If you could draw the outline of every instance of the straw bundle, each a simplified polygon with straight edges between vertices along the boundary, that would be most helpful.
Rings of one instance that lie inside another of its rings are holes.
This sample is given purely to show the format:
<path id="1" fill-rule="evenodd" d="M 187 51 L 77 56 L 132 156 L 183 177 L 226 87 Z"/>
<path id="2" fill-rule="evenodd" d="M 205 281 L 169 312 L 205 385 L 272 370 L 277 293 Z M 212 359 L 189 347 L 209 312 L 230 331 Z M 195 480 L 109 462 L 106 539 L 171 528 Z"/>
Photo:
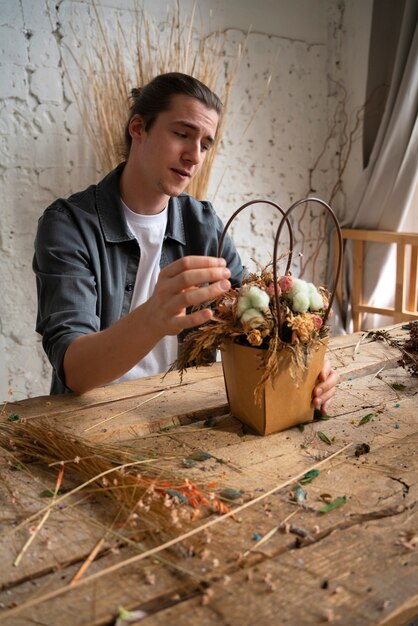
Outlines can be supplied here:
<path id="1" fill-rule="evenodd" d="M 191 527 L 191 523 L 203 512 L 225 513 L 230 510 L 209 490 L 213 485 L 203 488 L 189 480 L 180 478 L 171 470 L 163 468 L 169 466 L 171 460 L 152 457 L 146 453 L 139 455 L 120 448 L 95 444 L 78 437 L 59 431 L 46 420 L 38 421 L 9 421 L 3 419 L 0 423 L 0 446 L 20 457 L 39 462 L 43 465 L 64 468 L 64 474 L 83 480 L 83 484 L 55 499 L 51 506 L 56 505 L 73 493 L 93 488 L 111 498 L 116 506 L 121 526 L 129 531 L 135 540 L 154 545 L 183 533 Z"/>
<path id="2" fill-rule="evenodd" d="M 130 39 L 118 19 L 116 26 L 116 36 L 113 42 L 106 29 L 103 17 L 93 2 L 97 27 L 97 36 L 90 39 L 86 59 L 81 63 L 76 59 L 83 76 L 83 92 L 79 93 L 74 87 L 73 92 L 89 137 L 98 159 L 99 167 L 105 172 L 119 164 L 123 153 L 123 132 L 129 113 L 129 95 L 132 88 L 146 84 L 158 74 L 176 71 L 192 75 L 200 80 L 217 93 L 223 102 L 226 113 L 233 82 L 237 72 L 242 51 L 239 46 L 231 69 L 226 60 L 225 35 L 216 31 L 206 38 L 199 37 L 194 25 L 194 9 L 183 24 L 179 4 L 176 9 L 168 12 L 165 29 L 161 28 L 147 16 L 142 8 L 135 6 L 134 13 L 135 35 Z M 198 174 L 189 185 L 188 192 L 201 200 L 206 197 L 210 174 L 219 144 L 222 138 L 224 115 L 219 127 L 215 143 Z"/>

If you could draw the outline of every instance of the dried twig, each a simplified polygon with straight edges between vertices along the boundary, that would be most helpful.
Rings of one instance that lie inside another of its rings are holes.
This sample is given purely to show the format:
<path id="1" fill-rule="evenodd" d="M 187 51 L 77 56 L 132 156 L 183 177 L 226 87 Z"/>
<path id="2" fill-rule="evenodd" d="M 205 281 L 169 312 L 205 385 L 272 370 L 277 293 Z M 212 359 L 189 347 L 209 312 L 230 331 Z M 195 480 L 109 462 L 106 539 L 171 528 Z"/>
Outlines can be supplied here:
<path id="1" fill-rule="evenodd" d="M 84 562 L 80 568 L 71 580 L 70 585 L 74 585 L 80 580 L 87 570 L 90 565 L 96 557 L 100 551 L 104 544 L 105 539 L 103 536 L 97 543 Z"/>
<path id="2" fill-rule="evenodd" d="M 52 500 L 49 506 L 47 507 L 41 520 L 32 534 L 24 545 L 13 564 L 16 568 L 17 567 L 25 554 L 37 535 L 40 530 L 47 520 L 52 510 L 56 503 L 56 497 L 58 493 L 62 483 L 64 471 L 64 465 L 59 470 L 55 488 L 54 491 Z"/>
<path id="3" fill-rule="evenodd" d="M 162 390 L 162 391 L 136 405 L 133 407 L 124 411 L 117 413 L 89 427 L 83 431 L 84 433 L 89 431 L 102 425 L 107 422 L 127 413 L 131 412 L 137 409 L 147 403 L 161 396 L 166 390 Z"/>

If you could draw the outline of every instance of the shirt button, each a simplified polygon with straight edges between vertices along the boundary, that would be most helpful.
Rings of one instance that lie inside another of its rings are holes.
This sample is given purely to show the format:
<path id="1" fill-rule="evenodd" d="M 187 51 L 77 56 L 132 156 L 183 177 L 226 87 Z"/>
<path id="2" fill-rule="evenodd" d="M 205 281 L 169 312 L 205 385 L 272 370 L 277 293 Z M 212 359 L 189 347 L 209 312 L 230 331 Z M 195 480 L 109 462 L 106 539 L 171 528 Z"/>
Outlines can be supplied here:
<path id="1" fill-rule="evenodd" d="M 131 292 L 133 290 L 134 286 L 132 283 L 127 283 L 125 287 L 126 291 Z"/>

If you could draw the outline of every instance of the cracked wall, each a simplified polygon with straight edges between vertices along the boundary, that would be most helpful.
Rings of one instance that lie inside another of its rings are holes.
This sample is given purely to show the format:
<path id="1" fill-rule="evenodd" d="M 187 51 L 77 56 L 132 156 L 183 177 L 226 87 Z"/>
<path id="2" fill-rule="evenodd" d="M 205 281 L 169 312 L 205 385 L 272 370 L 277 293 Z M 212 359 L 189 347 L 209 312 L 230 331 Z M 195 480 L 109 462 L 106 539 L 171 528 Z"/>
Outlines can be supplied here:
<path id="1" fill-rule="evenodd" d="M 247 30 L 251 28 L 232 96 L 223 142 L 215 162 L 208 195 L 225 221 L 238 206 L 251 199 L 263 198 L 277 201 L 285 207 L 311 190 L 326 199 L 335 179 L 341 127 L 334 129 L 320 163 L 310 179 L 309 174 L 329 135 L 334 114 L 341 95 L 336 85 L 343 84 L 347 91 L 346 102 L 348 113 L 363 102 L 371 6 L 371 0 L 310 0 L 263 0 L 256 6 L 248 0 L 230 0 L 222 5 L 213 0 L 198 3 L 198 18 L 207 35 L 214 28 L 225 30 L 228 57 L 233 58 L 236 45 L 245 41 Z M 50 369 L 35 331 L 36 303 L 35 283 L 31 265 L 37 220 L 45 207 L 58 196 L 65 196 L 98 180 L 100 175 L 92 149 L 88 143 L 68 78 L 77 86 L 79 79 L 77 62 L 83 64 L 84 42 L 93 37 L 96 24 L 91 2 L 82 0 L 1 0 L 0 7 L 0 147 L 1 213 L 0 242 L 2 289 L 0 305 L 0 400 L 6 400 L 48 393 Z M 272 237 L 279 221 L 267 206 L 259 205 L 241 216 L 233 226 L 232 233 L 247 265 L 252 257 L 266 263 L 272 251 Z M 131 3 L 126 0 L 101 0 L 97 2 L 111 34 L 117 16 L 129 30 L 132 24 Z M 334 206 L 342 212 L 360 171 L 359 147 L 355 146 L 344 178 L 345 190 L 335 200 Z M 304 235 L 303 259 L 315 250 L 321 221 L 309 209 L 299 226 Z M 159 1 L 144 3 L 146 10 L 155 21 L 166 13 L 166 3 Z M 320 246 L 315 265 L 315 280 L 323 279 L 327 246 Z M 186 12 L 192 9 L 192 1 L 182 0 L 181 7 Z M 298 273 L 301 260 L 297 255 L 293 269 Z M 208 20 L 209 9 L 214 15 Z"/>

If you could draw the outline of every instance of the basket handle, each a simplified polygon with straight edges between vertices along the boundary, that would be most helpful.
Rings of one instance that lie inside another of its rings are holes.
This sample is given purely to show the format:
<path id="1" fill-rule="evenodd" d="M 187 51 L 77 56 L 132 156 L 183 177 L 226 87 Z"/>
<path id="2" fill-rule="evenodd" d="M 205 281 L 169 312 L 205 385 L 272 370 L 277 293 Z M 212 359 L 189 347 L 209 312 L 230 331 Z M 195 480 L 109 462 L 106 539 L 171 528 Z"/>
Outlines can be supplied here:
<path id="1" fill-rule="evenodd" d="M 293 249 L 293 230 L 287 217 L 287 213 L 277 204 L 271 201 L 267 200 L 256 199 L 248 202 L 243 205 L 234 212 L 225 225 L 218 244 L 218 257 L 220 257 L 222 252 L 224 240 L 228 229 L 230 225 L 240 212 L 249 206 L 258 203 L 268 204 L 276 208 L 283 215 L 280 225 L 280 229 L 284 221 L 286 221 L 288 227 L 290 243 L 290 252 L 286 269 L 286 273 L 289 271 L 292 259 Z M 274 261 L 274 267 L 275 267 L 277 260 L 276 261 L 277 252 Z"/>
<path id="2" fill-rule="evenodd" d="M 331 207 L 324 201 L 318 198 L 312 197 L 307 197 L 292 204 L 289 209 L 285 212 L 277 230 L 274 242 L 273 259 L 273 277 L 275 302 L 278 320 L 279 337 L 281 332 L 283 322 L 279 304 L 279 296 L 277 288 L 277 250 L 281 232 L 285 221 L 288 223 L 288 217 L 293 210 L 302 204 L 309 202 L 315 202 L 320 204 L 327 210 L 329 215 L 333 219 L 337 232 L 339 246 L 339 250 L 337 266 L 334 284 L 331 293 L 327 309 L 323 319 L 324 326 L 330 313 L 336 290 L 341 270 L 342 260 L 342 253 L 343 243 L 341 229 L 339 223 L 335 214 Z M 285 271 L 287 272 L 289 268 L 289 263 Z M 292 241 L 292 250 L 293 248 L 293 238 Z"/>

